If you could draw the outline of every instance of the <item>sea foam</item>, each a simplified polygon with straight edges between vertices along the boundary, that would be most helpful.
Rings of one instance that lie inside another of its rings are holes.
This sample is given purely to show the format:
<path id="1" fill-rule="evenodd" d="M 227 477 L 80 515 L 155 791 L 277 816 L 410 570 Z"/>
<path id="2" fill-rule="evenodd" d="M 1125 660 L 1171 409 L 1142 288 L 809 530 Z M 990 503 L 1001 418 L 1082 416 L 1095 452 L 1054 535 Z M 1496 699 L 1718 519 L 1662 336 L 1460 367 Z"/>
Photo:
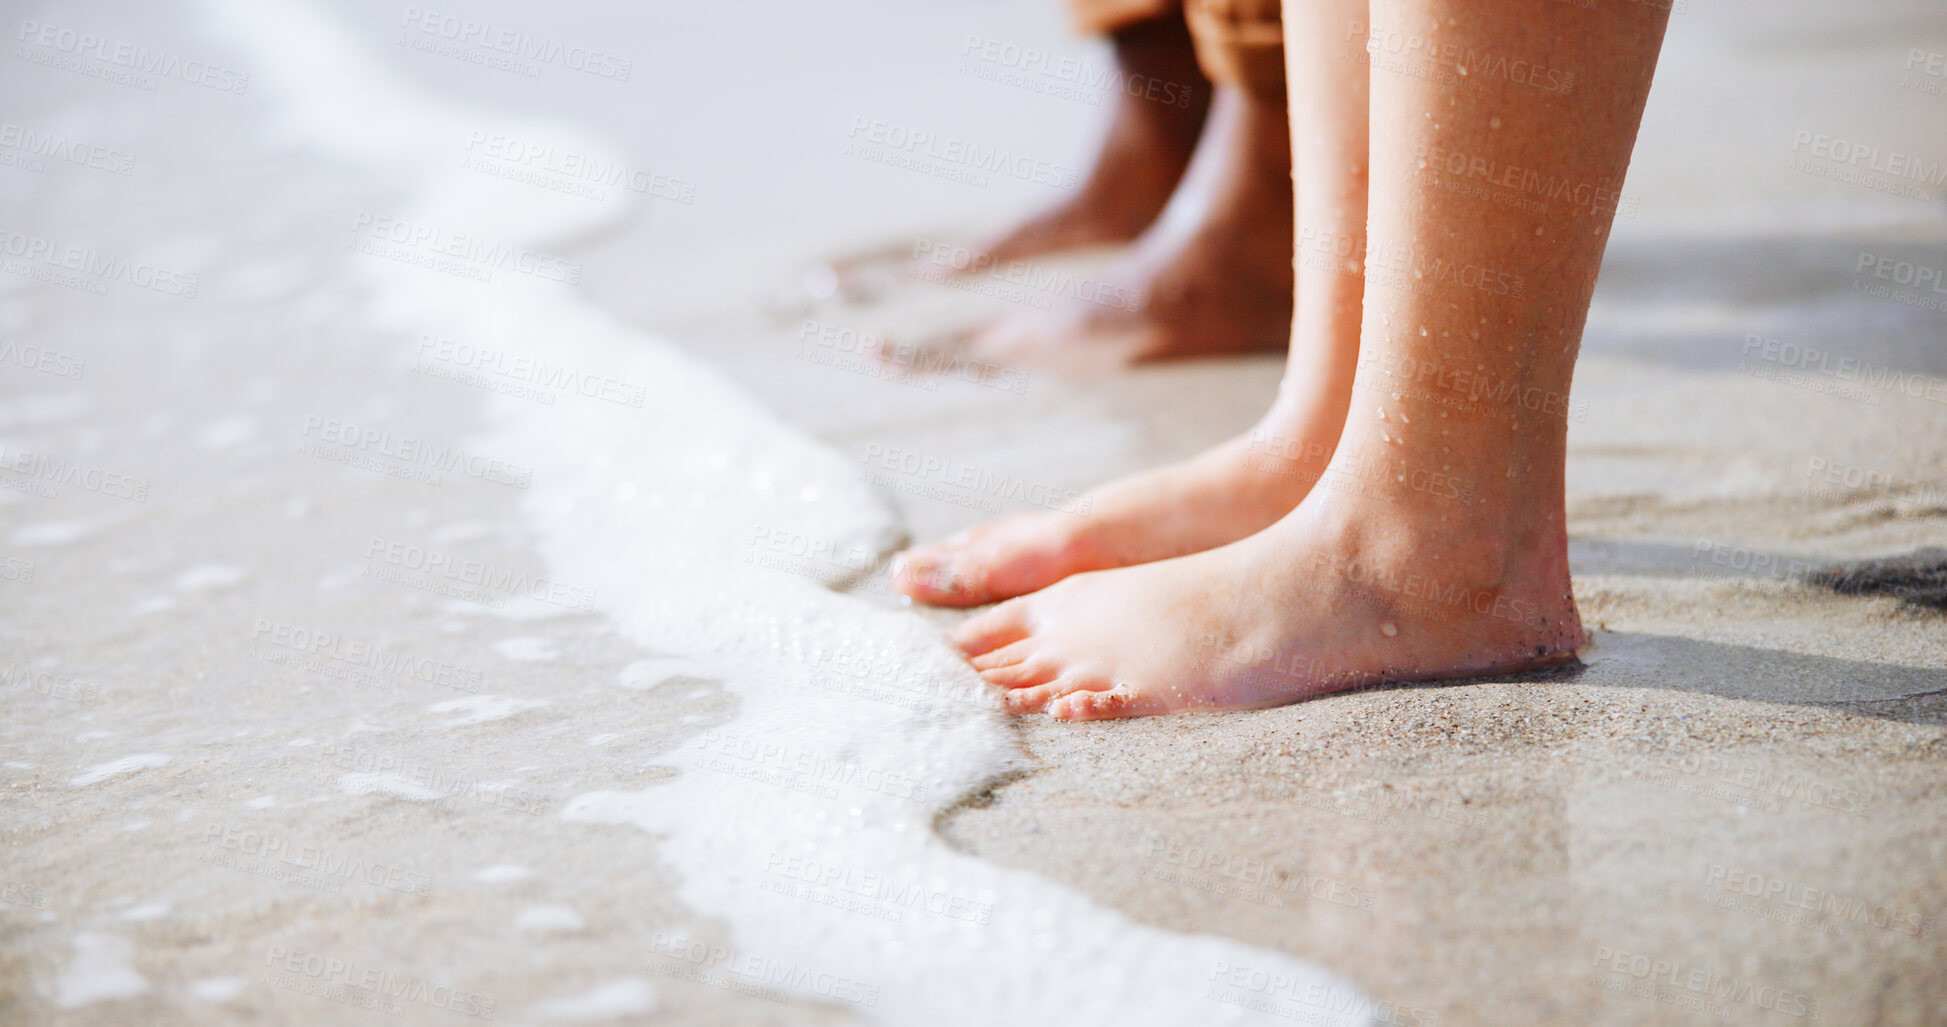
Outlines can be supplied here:
<path id="1" fill-rule="evenodd" d="M 553 577 L 594 593 L 594 607 L 655 657 L 609 687 L 644 689 L 673 678 L 712 682 L 736 699 L 736 717 L 666 759 L 678 773 L 645 790 L 588 792 L 566 802 L 562 818 L 652 832 L 688 906 L 729 926 L 732 944 L 694 945 L 672 926 L 643 957 L 649 969 L 697 972 L 703 980 L 843 1004 L 871 1022 L 1137 1024 L 1368 1020 L 1372 1005 L 1348 985 L 1306 962 L 1216 937 L 1180 935 L 1140 925 L 1040 876 L 988 864 L 951 849 L 931 829 L 941 811 L 1023 763 L 993 698 L 929 623 L 757 565 L 755 539 L 789 531 L 843 552 L 885 553 L 902 537 L 898 518 L 838 455 L 791 429 L 673 346 L 616 321 L 558 272 L 569 264 L 545 253 L 624 217 L 620 189 L 596 202 L 457 168 L 471 133 L 501 131 L 599 159 L 620 159 L 611 145 L 583 131 L 463 107 L 432 96 L 395 75 L 330 16 L 298 0 L 206 0 L 213 27 L 256 56 L 282 138 L 412 195 L 386 217 L 447 239 L 478 238 L 529 256 L 500 265 L 483 256 L 453 274 L 366 252 L 345 254 L 382 322 L 404 340 L 432 334 L 544 357 L 644 389 L 641 403 L 567 401 L 545 407 L 492 395 L 493 433 L 480 447 L 534 469 L 524 508 Z M 1295 996 L 1336 995 L 1330 1009 L 1241 1002 L 1226 986 L 1241 966 Z M 897 668 L 897 682 L 858 676 L 858 668 Z"/>

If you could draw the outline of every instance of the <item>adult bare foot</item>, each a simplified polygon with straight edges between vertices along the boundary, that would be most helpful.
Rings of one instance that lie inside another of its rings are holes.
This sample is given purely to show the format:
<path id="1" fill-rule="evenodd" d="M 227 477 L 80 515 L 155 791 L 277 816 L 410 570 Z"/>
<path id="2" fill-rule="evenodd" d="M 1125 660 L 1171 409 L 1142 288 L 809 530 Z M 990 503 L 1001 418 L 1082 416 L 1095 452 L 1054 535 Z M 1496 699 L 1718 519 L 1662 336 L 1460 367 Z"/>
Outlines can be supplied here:
<path id="1" fill-rule="evenodd" d="M 1007 709 L 1076 720 L 1277 705 L 1340 689 L 1393 681 L 1462 677 L 1535 668 L 1569 660 L 1585 638 L 1570 594 L 1565 535 L 1560 523 L 1530 522 L 1521 511 L 1478 507 L 1443 519 L 1430 505 L 1450 500 L 1421 496 L 1418 503 L 1320 492 L 1272 528 L 1239 542 L 1185 558 L 1072 577 L 1039 593 L 1010 601 L 965 622 L 953 636 L 985 680 L 1001 688 Z"/>
<path id="2" fill-rule="evenodd" d="M 1036 363 L 1045 366 L 1094 367 L 1154 360 L 1276 350 L 1289 343 L 1292 307 L 1292 192 L 1288 117 L 1284 100 L 1220 86 L 1192 167 L 1162 215 L 1142 236 L 1134 250 L 1099 279 L 1078 280 L 1050 310 L 1009 315 L 974 333 L 966 344 L 980 358 L 1003 364 Z"/>
<path id="3" fill-rule="evenodd" d="M 1198 66 L 1187 26 L 1179 14 L 1137 22 L 1111 34 L 1119 81 L 1126 86 L 1114 91 L 1114 110 L 1105 139 L 1085 180 L 1073 195 L 973 249 L 978 266 L 989 266 L 1089 246 L 1126 243 L 1137 238 L 1164 209 L 1190 163 L 1211 104 L 1212 87 Z"/>

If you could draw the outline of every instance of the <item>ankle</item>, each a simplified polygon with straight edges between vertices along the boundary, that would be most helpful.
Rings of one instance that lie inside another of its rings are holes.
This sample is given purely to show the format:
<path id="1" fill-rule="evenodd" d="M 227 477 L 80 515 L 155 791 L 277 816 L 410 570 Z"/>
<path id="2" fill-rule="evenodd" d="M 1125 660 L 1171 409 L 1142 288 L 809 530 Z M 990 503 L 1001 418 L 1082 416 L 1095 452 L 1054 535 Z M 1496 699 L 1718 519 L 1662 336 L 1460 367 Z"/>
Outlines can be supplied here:
<path id="1" fill-rule="evenodd" d="M 1442 521 L 1383 502 L 1358 501 L 1322 503 L 1322 537 L 1333 541 L 1306 549 L 1304 576 L 1313 583 L 1330 582 L 1386 609 L 1403 628 L 1433 624 L 1499 645 L 1535 646 L 1550 653 L 1572 652 L 1585 641 L 1567 573 L 1565 538 L 1541 545 L 1494 523 L 1465 524 L 1453 519 Z"/>

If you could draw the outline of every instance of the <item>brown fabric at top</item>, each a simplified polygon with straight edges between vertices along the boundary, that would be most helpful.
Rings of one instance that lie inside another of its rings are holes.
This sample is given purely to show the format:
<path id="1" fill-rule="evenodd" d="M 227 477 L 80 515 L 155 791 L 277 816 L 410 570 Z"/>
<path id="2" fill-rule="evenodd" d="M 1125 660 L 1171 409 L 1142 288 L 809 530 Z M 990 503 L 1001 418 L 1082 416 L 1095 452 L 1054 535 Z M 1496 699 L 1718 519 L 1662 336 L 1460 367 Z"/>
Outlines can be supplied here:
<path id="1" fill-rule="evenodd" d="M 1177 16 L 1182 8 L 1181 0 L 1068 0 L 1071 19 L 1077 30 L 1085 34 L 1107 34 L 1142 21 L 1167 16 Z"/>
<path id="2" fill-rule="evenodd" d="M 1258 95 L 1282 95 L 1285 89 L 1285 74 L 1280 0 L 1184 0 L 1186 18 L 1195 43 L 1199 64 L 1214 82 L 1241 88 Z"/>

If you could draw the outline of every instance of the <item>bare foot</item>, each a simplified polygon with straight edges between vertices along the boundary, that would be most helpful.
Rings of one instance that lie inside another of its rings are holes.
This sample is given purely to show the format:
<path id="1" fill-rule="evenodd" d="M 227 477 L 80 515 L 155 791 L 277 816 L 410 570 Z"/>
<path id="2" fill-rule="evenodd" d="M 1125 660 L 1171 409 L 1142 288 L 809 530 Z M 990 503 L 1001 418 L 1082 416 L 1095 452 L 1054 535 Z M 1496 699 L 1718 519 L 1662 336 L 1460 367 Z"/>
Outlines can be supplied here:
<path id="1" fill-rule="evenodd" d="M 1288 117 L 1283 102 L 1224 87 L 1220 89 L 1194 163 L 1166 211 L 1118 266 L 1067 291 L 1054 310 L 1007 316 L 973 335 L 968 345 L 979 357 L 1003 364 L 1090 366 L 1282 349 L 1290 339 L 1293 288 L 1292 253 L 1293 220 Z"/>
<path id="2" fill-rule="evenodd" d="M 936 606 L 975 606 L 1036 591 L 1073 574 L 1171 558 L 1224 545 L 1265 528 L 1296 506 L 1319 476 L 1331 454 L 1330 434 L 1306 442 L 1263 426 L 1185 462 L 1137 474 L 1092 491 L 1067 510 L 1018 514 L 977 526 L 937 543 L 903 553 L 894 572 L 895 585 L 909 596 Z M 1266 425 L 1281 421 L 1275 410 Z"/>
<path id="3" fill-rule="evenodd" d="M 1187 26 L 1179 15 L 1141 21 L 1112 35 L 1119 81 L 1160 84 L 1155 95 L 1134 96 L 1127 88 L 1113 91 L 1114 110 L 1106 136 L 1089 174 L 1075 194 L 993 239 L 972 248 L 981 268 L 1083 247 L 1125 243 L 1137 238 L 1161 214 L 1191 161 L 1211 103 L 1212 88 L 1198 66 Z"/>
<path id="4" fill-rule="evenodd" d="M 1504 524 L 1481 507 L 1443 517 L 1423 495 L 1415 502 L 1367 502 L 1321 491 L 1272 528 L 1231 545 L 1183 558 L 1074 577 L 969 619 L 952 636 L 985 680 L 1001 688 L 1009 710 L 1078 720 L 1270 706 L 1369 684 L 1475 676 L 1537 668 L 1570 660 L 1585 638 L 1570 593 L 1565 534 L 1559 524 Z"/>

